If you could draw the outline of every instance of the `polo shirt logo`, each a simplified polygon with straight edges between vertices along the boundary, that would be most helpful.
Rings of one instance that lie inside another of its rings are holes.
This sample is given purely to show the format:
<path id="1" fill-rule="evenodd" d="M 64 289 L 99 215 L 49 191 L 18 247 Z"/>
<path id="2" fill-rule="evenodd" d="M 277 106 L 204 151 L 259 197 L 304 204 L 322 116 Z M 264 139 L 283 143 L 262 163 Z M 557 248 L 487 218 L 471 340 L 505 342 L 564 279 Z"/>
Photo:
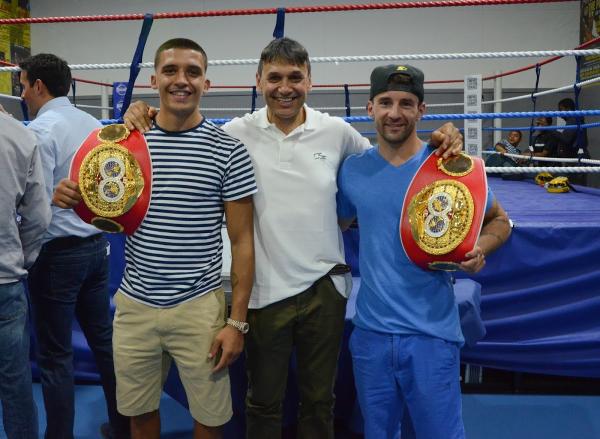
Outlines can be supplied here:
<path id="1" fill-rule="evenodd" d="M 314 152 L 313 156 L 315 160 L 326 160 L 327 158 L 327 156 L 326 155 L 319 152 L 315 153 Z"/>

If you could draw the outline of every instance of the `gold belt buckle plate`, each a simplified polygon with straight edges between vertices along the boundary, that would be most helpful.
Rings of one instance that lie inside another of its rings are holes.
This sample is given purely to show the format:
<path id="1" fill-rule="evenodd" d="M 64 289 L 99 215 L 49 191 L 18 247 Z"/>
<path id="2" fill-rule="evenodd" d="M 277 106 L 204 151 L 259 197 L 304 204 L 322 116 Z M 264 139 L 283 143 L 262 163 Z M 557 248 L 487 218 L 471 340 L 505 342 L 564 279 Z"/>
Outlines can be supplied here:
<path id="1" fill-rule="evenodd" d="M 432 255 L 443 255 L 451 252 L 461 244 L 470 230 L 474 214 L 474 207 L 473 198 L 467 186 L 456 180 L 447 179 L 436 181 L 422 188 L 411 201 L 408 212 L 412 235 L 418 246 L 425 252 Z"/>
<path id="2" fill-rule="evenodd" d="M 122 125 L 112 125 L 100 130 L 97 137 L 102 143 L 91 150 L 83 159 L 80 167 L 79 182 L 81 194 L 90 211 L 101 217 L 108 218 L 113 218 L 121 216 L 132 208 L 144 189 L 144 181 L 142 171 L 137 161 L 126 148 L 116 143 L 128 137 L 130 132 Z"/>

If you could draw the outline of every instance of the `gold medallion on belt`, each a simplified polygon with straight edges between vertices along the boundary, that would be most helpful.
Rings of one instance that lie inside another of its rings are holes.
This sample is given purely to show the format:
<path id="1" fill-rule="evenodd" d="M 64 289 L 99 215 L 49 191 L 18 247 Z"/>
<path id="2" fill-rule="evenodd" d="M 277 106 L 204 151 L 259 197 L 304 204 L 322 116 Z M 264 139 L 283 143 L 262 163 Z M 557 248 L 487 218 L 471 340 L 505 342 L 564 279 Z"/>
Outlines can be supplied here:
<path id="1" fill-rule="evenodd" d="M 412 200 L 408 211 L 412 234 L 415 241 L 422 250 L 431 255 L 441 255 L 449 253 L 462 243 L 471 227 L 474 213 L 474 203 L 470 192 L 464 184 L 455 180 L 438 180 L 424 187 Z"/>
<path id="2" fill-rule="evenodd" d="M 83 159 L 79 171 L 79 184 L 82 197 L 88 208 L 96 215 L 106 218 L 113 218 L 121 216 L 133 207 L 144 189 L 144 180 L 141 168 L 128 149 L 117 143 L 129 137 L 129 130 L 123 125 L 109 125 L 98 132 L 97 138 L 101 143 L 88 152 Z"/>
<path id="3" fill-rule="evenodd" d="M 449 253 L 455 249 L 462 243 L 470 229 L 473 220 L 474 210 L 473 198 L 470 191 L 466 185 L 455 179 L 442 179 L 433 182 L 421 189 L 411 201 L 408 212 L 412 235 L 416 243 L 422 250 L 431 255 L 443 255 Z M 469 174 L 473 169 L 473 161 L 469 156 L 463 154 L 449 160 L 437 159 L 437 169 L 445 174 L 456 177 L 461 177 Z"/>

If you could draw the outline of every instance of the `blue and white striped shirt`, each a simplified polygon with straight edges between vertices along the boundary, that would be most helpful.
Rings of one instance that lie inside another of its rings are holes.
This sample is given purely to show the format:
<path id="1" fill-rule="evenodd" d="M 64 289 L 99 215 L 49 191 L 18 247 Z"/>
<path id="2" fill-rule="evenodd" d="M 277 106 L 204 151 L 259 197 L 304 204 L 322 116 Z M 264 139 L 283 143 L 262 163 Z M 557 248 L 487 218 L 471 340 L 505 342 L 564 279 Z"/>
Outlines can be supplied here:
<path id="1" fill-rule="evenodd" d="M 257 191 L 252 164 L 245 146 L 212 123 L 204 119 L 197 127 L 183 132 L 167 132 L 156 126 L 146 134 L 153 167 L 151 201 L 146 217 L 134 235 L 127 238 L 125 251 L 126 267 L 120 289 L 127 295 L 150 306 L 169 307 L 191 299 L 221 286 L 222 247 L 221 230 L 225 201 L 232 201 L 251 195 Z"/>

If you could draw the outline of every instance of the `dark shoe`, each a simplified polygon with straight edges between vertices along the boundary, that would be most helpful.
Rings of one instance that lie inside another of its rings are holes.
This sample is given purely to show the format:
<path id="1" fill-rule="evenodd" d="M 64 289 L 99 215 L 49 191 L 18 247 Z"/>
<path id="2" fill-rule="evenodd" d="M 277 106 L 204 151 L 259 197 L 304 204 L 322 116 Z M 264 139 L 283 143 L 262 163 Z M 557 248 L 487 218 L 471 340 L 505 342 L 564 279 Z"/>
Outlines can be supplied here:
<path id="1" fill-rule="evenodd" d="M 112 429 L 111 428 L 109 423 L 107 422 L 108 423 L 103 423 L 100 427 L 100 432 L 102 439 L 113 439 Z"/>

